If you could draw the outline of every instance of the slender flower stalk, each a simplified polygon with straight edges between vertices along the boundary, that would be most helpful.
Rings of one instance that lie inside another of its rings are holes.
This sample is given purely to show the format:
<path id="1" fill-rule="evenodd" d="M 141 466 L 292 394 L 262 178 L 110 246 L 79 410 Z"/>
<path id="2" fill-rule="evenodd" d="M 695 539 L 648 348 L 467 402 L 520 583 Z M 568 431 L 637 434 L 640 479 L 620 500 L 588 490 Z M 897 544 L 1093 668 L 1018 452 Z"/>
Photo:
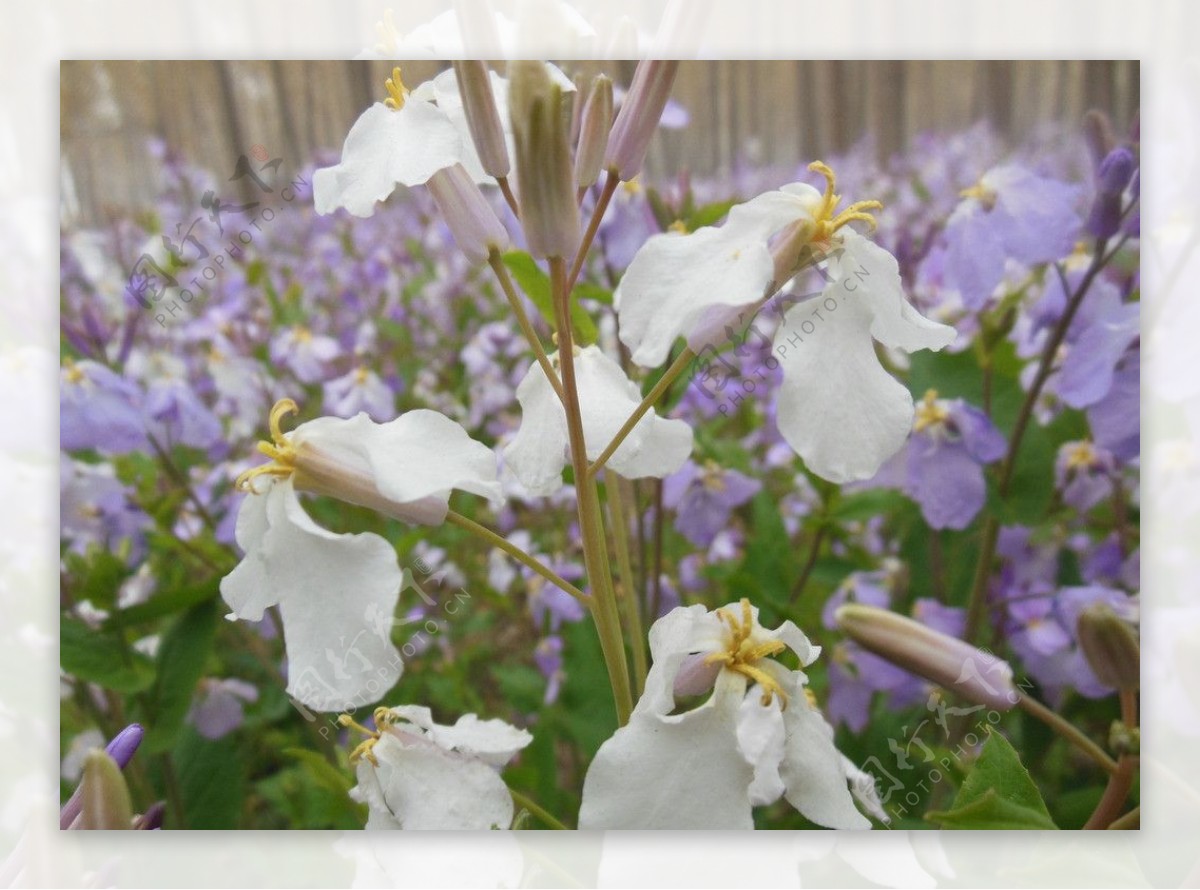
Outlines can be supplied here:
<path id="1" fill-rule="evenodd" d="M 607 473 L 605 478 L 610 521 L 616 553 L 620 586 L 620 596 L 626 636 L 631 649 L 636 686 L 635 693 L 640 696 L 644 687 L 648 669 L 646 655 L 646 642 L 643 627 L 641 598 L 634 583 L 630 557 L 628 515 L 625 505 L 623 490 L 627 484 L 626 480 L 616 473 Z"/>
<path id="2" fill-rule="evenodd" d="M 489 262 L 523 333 L 541 368 L 560 399 L 564 398 L 558 373 L 552 365 L 524 307 L 498 251 L 493 251 L 488 258 Z"/>
<path id="3" fill-rule="evenodd" d="M 627 723 L 633 707 L 627 660 L 620 632 L 620 622 L 611 578 L 595 481 L 588 473 L 586 446 L 575 374 L 573 334 L 570 325 L 569 296 L 563 259 L 553 256 L 550 261 L 552 295 L 554 302 L 557 328 L 560 334 L 559 351 L 561 360 L 564 401 L 584 552 L 585 566 L 592 591 L 592 609 L 613 690 L 619 725 Z"/>

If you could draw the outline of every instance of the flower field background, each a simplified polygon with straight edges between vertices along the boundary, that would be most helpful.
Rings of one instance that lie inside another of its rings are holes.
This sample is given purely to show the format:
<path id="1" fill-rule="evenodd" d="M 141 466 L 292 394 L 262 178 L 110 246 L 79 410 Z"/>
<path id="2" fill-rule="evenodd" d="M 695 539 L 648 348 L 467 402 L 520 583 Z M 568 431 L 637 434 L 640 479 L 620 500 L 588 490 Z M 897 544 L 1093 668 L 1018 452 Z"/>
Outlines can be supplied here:
<path id="1" fill-rule="evenodd" d="M 1097 116 L 1066 107 L 1051 121 L 1023 128 L 988 103 L 962 125 L 909 134 L 891 124 L 886 152 L 868 127 L 842 147 L 781 158 L 747 127 L 726 126 L 721 150 L 697 149 L 699 173 L 688 170 L 686 146 L 704 109 L 681 92 L 665 116 L 649 171 L 616 189 L 582 273 L 576 325 L 648 393 L 659 375 L 639 370 L 618 340 L 613 290 L 650 236 L 720 224 L 734 205 L 798 180 L 823 189 L 816 159 L 836 171 L 839 194 L 882 202 L 874 242 L 895 256 L 908 299 L 928 319 L 954 327 L 955 339 L 939 352 L 878 349 L 880 360 L 917 402 L 912 435 L 872 478 L 838 485 L 811 471 L 780 433 L 778 335 L 788 309 L 822 290 L 828 269 L 808 269 L 667 388 L 656 410 L 695 432 L 691 458 L 664 479 L 630 479 L 605 506 L 630 536 L 630 562 L 619 583 L 646 627 L 681 604 L 715 609 L 747 597 L 770 628 L 790 619 L 824 652 L 807 672 L 813 699 L 835 730 L 838 750 L 874 779 L 876 827 L 957 827 L 973 769 L 1031 777 L 1035 816 L 1061 828 L 1081 828 L 1105 795 L 1106 773 L 1027 710 L 1001 710 L 956 698 L 852 641 L 835 616 L 844 604 L 883 607 L 1009 661 L 1015 684 L 1115 754 L 1135 743 L 1109 737 L 1114 721 L 1133 734 L 1109 674 L 1084 652 L 1078 616 L 1098 603 L 1135 628 L 1138 608 L 1139 375 L 1136 121 L 1112 88 L 1077 94 L 1110 100 Z M 187 162 L 170 139 L 150 139 L 136 187 L 153 198 L 104 207 L 83 187 L 66 200 L 62 238 L 62 741 L 64 802 L 79 780 L 83 754 L 136 721 L 146 734 L 124 772 L 137 813 L 163 802 L 164 828 L 361 828 L 368 808 L 352 798 L 354 730 L 286 695 L 288 668 L 276 611 L 257 623 L 228 621 L 218 585 L 238 565 L 236 477 L 258 464 L 272 404 L 293 398 L 301 420 L 366 414 L 379 423 L 421 408 L 438 410 L 497 453 L 511 446 L 523 419 L 517 392 L 531 358 L 491 270 L 468 261 L 424 188 L 399 189 L 367 219 L 314 212 L 314 169 L 338 162 L 338 145 L 365 99 L 312 156 L 290 157 L 267 139 L 237 145 L 209 167 Z M 374 532 L 393 544 L 404 579 L 397 614 L 376 616 L 404 657 L 405 671 L 381 704 L 423 703 L 443 722 L 476 713 L 528 730 L 533 738 L 503 774 L 533 828 L 540 808 L 574 825 L 587 766 L 618 727 L 600 643 L 581 603 L 459 526 L 414 527 L 326 497 L 305 500 L 314 522 L 334 532 Z M 544 497 L 502 472 L 502 506 L 455 495 L 454 506 L 577 585 L 585 578 L 574 492 L 565 486 Z M 549 341 L 549 277 L 529 255 L 500 195 L 488 193 L 515 244 L 503 259 L 539 332 Z M 781 801 L 755 810 L 756 827 L 802 828 L 813 824 Z M 131 279 L 166 275 L 182 288 L 162 300 L 138 301 Z M 811 370 L 825 401 L 838 401 L 841 376 L 832 363 Z M 796 337 L 835 337 L 833 325 L 814 319 Z M 1118 147 L 1130 157 L 1126 175 L 1103 164 Z M 983 751 L 988 731 L 998 730 L 1012 746 Z M 1129 75 L 1092 67 L 1114 85 Z"/>

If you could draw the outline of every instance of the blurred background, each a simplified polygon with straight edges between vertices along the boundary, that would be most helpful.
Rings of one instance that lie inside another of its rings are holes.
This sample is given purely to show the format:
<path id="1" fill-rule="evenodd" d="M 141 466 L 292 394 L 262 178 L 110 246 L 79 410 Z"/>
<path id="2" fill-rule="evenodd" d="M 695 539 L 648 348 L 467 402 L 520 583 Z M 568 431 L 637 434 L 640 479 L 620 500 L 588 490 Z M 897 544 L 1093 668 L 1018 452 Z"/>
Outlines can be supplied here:
<path id="1" fill-rule="evenodd" d="M 1045 124 L 1078 120 L 1089 107 L 1104 108 L 1123 133 L 1140 102 L 1138 61 L 684 61 L 672 95 L 691 117 L 687 129 L 662 131 L 653 146 L 647 173 L 686 168 L 698 174 L 726 173 L 738 160 L 787 165 L 846 150 L 870 136 L 870 147 L 881 159 L 904 148 L 913 135 L 926 131 L 951 132 L 985 119 L 1002 135 L 1018 142 Z M 237 157 L 257 145 L 295 170 L 323 151 L 338 152 L 352 123 L 365 108 L 385 95 L 383 84 L 394 63 L 374 61 L 63 61 L 61 67 L 61 209 L 63 226 L 94 226 L 150 203 L 158 190 L 148 143 L 159 137 L 186 161 L 214 171 L 231 170 Z M 588 77 L 602 70 L 621 85 L 630 82 L 634 61 L 563 63 L 568 74 Z M 447 66 L 445 62 L 401 62 L 405 82 L 413 88 Z"/>

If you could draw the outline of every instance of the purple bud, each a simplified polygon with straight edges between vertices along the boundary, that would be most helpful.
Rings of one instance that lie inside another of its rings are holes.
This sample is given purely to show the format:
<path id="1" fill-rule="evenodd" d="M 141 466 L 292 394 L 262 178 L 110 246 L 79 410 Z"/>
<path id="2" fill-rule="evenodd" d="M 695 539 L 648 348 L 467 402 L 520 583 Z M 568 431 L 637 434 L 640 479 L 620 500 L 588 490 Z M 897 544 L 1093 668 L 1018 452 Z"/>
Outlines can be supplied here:
<path id="1" fill-rule="evenodd" d="M 105 752 L 120 769 L 127 766 L 142 741 L 144 731 L 142 725 L 134 723 L 124 728 L 106 745 Z M 69 829 L 80 814 L 83 802 L 82 784 L 71 796 L 60 812 L 60 829 Z"/>
<path id="2" fill-rule="evenodd" d="M 846 635 L 866 649 L 892 663 L 970 701 L 1001 711 L 1010 710 L 1021 698 L 1012 684 L 1012 669 L 1006 662 L 963 641 L 888 610 L 860 604 L 847 604 L 836 610 L 835 617 L 838 626 Z"/>
<path id="3" fill-rule="evenodd" d="M 620 109 L 610 135 L 604 166 L 622 180 L 632 179 L 641 170 L 651 138 L 656 129 L 672 88 L 679 65 L 678 60 L 643 60 L 638 64 L 633 81 Z"/>
<path id="4" fill-rule="evenodd" d="M 694 653 L 686 657 L 681 664 L 674 681 L 673 692 L 676 697 L 684 697 L 704 694 L 712 689 L 722 666 L 717 662 L 707 662 L 707 653 Z"/>
<path id="5" fill-rule="evenodd" d="M 1120 195 L 1098 194 L 1090 211 L 1086 226 L 1088 233 L 1101 240 L 1109 238 L 1116 233 L 1120 225 L 1121 213 Z"/>
<path id="6" fill-rule="evenodd" d="M 435 173 L 426 184 L 459 248 L 474 262 L 485 262 L 493 250 L 505 251 L 510 244 L 508 234 L 492 207 L 461 164 L 454 164 Z"/>
<path id="7" fill-rule="evenodd" d="M 477 60 L 453 61 L 465 115 L 470 133 L 484 171 L 497 179 L 507 177 L 511 168 L 503 127 L 495 101 L 489 68 L 485 62 Z"/>
<path id="8" fill-rule="evenodd" d="M 1083 126 L 1085 139 L 1092 159 L 1093 168 L 1098 168 L 1103 160 L 1112 150 L 1115 144 L 1111 121 L 1105 113 L 1095 108 L 1085 113 Z"/>
<path id="9" fill-rule="evenodd" d="M 137 830 L 156 830 L 161 829 L 163 823 L 165 812 L 165 802 L 159 801 L 151 806 L 146 812 L 135 818 L 133 827 Z"/>
<path id="10" fill-rule="evenodd" d="M 1136 168 L 1136 161 L 1133 154 L 1128 148 L 1119 147 L 1108 154 L 1100 164 L 1097 176 L 1097 188 L 1101 193 L 1111 195 L 1120 195 L 1130 183 Z"/>
<path id="11" fill-rule="evenodd" d="M 602 74 L 595 78 L 582 113 L 575 162 L 576 184 L 583 189 L 595 183 L 599 175 L 607 146 L 613 115 L 613 93 L 611 80 Z"/>

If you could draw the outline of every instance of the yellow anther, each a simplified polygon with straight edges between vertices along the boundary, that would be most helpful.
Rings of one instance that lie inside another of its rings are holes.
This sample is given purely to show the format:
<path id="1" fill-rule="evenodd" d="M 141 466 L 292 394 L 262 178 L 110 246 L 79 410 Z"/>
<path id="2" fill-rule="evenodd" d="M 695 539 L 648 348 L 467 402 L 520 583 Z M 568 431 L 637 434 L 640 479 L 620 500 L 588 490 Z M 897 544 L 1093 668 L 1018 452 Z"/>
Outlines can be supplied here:
<path id="1" fill-rule="evenodd" d="M 635 176 L 634 178 L 625 181 L 620 184 L 622 188 L 628 195 L 635 196 L 641 194 L 644 190 L 639 177 Z"/>
<path id="2" fill-rule="evenodd" d="M 374 766 L 379 766 L 378 761 L 373 752 L 373 748 L 378 742 L 381 736 L 379 731 L 370 729 L 358 723 L 348 714 L 343 713 L 339 716 L 337 721 L 340 726 L 354 730 L 368 737 L 353 749 L 349 756 L 349 763 L 354 764 L 362 759 L 366 759 Z"/>
<path id="3" fill-rule="evenodd" d="M 882 203 L 876 200 L 860 201 L 850 205 L 840 213 L 836 212 L 842 197 L 836 193 L 836 177 L 832 169 L 822 161 L 815 161 L 809 165 L 809 170 L 818 173 L 825 178 L 826 183 L 821 207 L 816 219 L 814 231 L 811 241 L 826 242 L 841 228 L 853 221 L 866 222 L 872 231 L 878 226 L 874 217 L 869 211 L 883 209 Z"/>
<path id="4" fill-rule="evenodd" d="M 944 425 L 949 418 L 949 411 L 943 402 L 939 402 L 937 390 L 929 389 L 921 401 L 917 403 L 916 408 L 914 426 L 914 432 L 920 432 L 931 427 Z"/>
<path id="5" fill-rule="evenodd" d="M 683 220 L 674 220 L 668 227 L 668 231 L 683 234 L 688 234 L 688 228 L 686 224 Z"/>
<path id="6" fill-rule="evenodd" d="M 387 107 L 397 111 L 403 108 L 409 91 L 405 86 L 401 77 L 401 70 L 398 66 L 393 68 L 392 76 L 385 81 L 385 86 L 389 95 L 383 102 Z"/>
<path id="7" fill-rule="evenodd" d="M 312 333 L 307 327 L 298 325 L 292 331 L 294 339 L 299 343 L 307 343 L 312 341 Z"/>
<path id="8" fill-rule="evenodd" d="M 85 376 L 72 359 L 68 357 L 64 362 L 64 368 L 66 372 L 66 378 L 69 383 L 76 384 L 82 383 L 85 379 Z"/>
<path id="9" fill-rule="evenodd" d="M 960 191 L 960 196 L 964 198 L 973 198 L 979 202 L 987 211 L 991 211 L 995 206 L 997 199 L 997 193 L 992 189 L 983 184 L 982 181 L 975 185 Z"/>
<path id="10" fill-rule="evenodd" d="M 238 490 L 256 493 L 251 482 L 257 477 L 267 475 L 285 478 L 294 472 L 297 455 L 296 449 L 282 431 L 281 424 L 282 418 L 288 415 L 298 413 L 297 403 L 288 397 L 276 402 L 269 415 L 269 429 L 273 441 L 260 441 L 257 445 L 258 450 L 271 459 L 271 462 L 255 467 L 240 474 L 235 481 L 235 486 Z"/>
<path id="11" fill-rule="evenodd" d="M 707 490 L 715 492 L 720 492 L 725 490 L 727 486 L 723 471 L 719 464 L 710 459 L 705 462 L 702 473 L 702 483 Z"/>
<path id="12" fill-rule="evenodd" d="M 1086 441 L 1073 444 L 1068 448 L 1066 458 L 1066 465 L 1068 469 L 1088 469 L 1096 462 L 1096 452 L 1091 443 Z"/>
<path id="13" fill-rule="evenodd" d="M 750 601 L 743 597 L 740 602 L 740 617 L 725 609 L 718 610 L 717 615 L 729 627 L 729 637 L 724 650 L 712 653 L 704 659 L 707 664 L 719 663 L 757 683 L 763 688 L 761 703 L 765 706 L 769 705 L 773 697 L 778 697 L 783 708 L 787 707 L 787 696 L 774 676 L 768 671 L 757 665 L 759 661 L 783 651 L 787 646 L 780 640 L 770 640 L 754 643 L 752 639 L 755 627 Z"/>
<path id="14" fill-rule="evenodd" d="M 355 370 L 355 382 L 359 385 L 364 385 L 367 381 L 369 377 L 369 372 L 366 367 L 361 366 Z"/>

